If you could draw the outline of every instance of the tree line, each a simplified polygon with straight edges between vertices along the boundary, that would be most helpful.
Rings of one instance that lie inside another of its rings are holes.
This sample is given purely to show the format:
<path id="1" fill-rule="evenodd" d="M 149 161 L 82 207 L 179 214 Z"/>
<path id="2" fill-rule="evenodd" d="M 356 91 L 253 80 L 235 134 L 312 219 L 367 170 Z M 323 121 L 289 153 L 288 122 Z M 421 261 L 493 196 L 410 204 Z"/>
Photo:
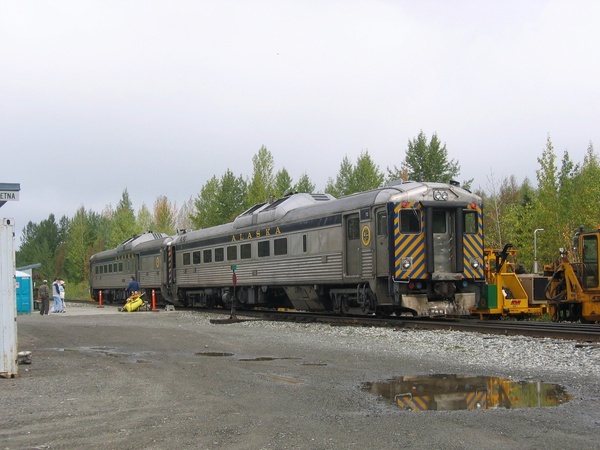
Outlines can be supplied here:
<path id="1" fill-rule="evenodd" d="M 229 222 L 251 206 L 278 198 L 292 192 L 315 192 L 315 185 L 305 172 L 296 183 L 285 168 L 275 171 L 274 156 L 263 145 L 252 158 L 253 170 L 250 178 L 227 171 L 219 177 L 215 175 L 204 183 L 195 197 L 191 197 L 180 206 L 164 196 L 159 196 L 150 209 L 143 203 L 136 213 L 126 188 L 114 209 L 110 204 L 101 212 L 87 210 L 83 205 L 70 217 L 55 218 L 54 213 L 39 223 L 29 222 L 22 230 L 21 245 L 16 254 L 17 266 L 42 263 L 34 276 L 48 279 L 59 276 L 75 284 L 87 283 L 89 276 L 89 259 L 92 254 L 114 247 L 133 236 L 149 230 L 174 235 L 180 229 L 201 229 Z M 582 162 L 574 163 L 566 150 L 559 165 L 550 137 L 538 159 L 539 167 L 536 171 L 537 188 L 527 178 L 519 185 L 514 176 L 497 179 L 493 172 L 488 175 L 486 188 L 475 192 L 483 198 L 485 241 L 486 247 L 499 248 L 510 242 L 518 252 L 518 262 L 531 272 L 533 264 L 533 234 L 536 229 L 544 229 L 537 236 L 537 255 L 541 266 L 556 259 L 559 247 L 570 248 L 574 231 L 581 226 L 590 229 L 600 225 L 600 163 L 591 143 Z M 328 179 L 324 192 L 337 197 L 380 187 L 393 180 L 407 180 L 449 182 L 460 175 L 460 163 L 449 158 L 447 149 L 435 133 L 429 139 L 422 130 L 416 138 L 409 140 L 404 159 L 399 166 L 386 167 L 385 174 L 374 162 L 367 151 L 361 152 L 354 162 L 347 156 L 343 158 L 336 176 Z M 470 188 L 471 180 L 462 181 L 463 187 Z"/>

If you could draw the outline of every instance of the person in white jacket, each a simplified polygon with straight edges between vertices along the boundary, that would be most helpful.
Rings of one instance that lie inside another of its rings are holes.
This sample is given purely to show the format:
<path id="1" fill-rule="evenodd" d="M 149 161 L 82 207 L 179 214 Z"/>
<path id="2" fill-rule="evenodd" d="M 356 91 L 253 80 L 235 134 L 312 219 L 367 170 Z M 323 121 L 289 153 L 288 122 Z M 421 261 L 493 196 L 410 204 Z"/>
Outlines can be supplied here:
<path id="1" fill-rule="evenodd" d="M 58 278 L 55 278 L 52 284 L 53 307 L 53 313 L 58 313 L 62 311 L 62 302 L 60 296 L 60 290 L 59 286 L 60 286 Z"/>
<path id="2" fill-rule="evenodd" d="M 65 293 L 64 282 L 61 277 L 60 279 L 59 277 L 59 286 L 58 284 L 59 290 L 59 295 L 61 302 L 61 307 L 60 312 L 65 313 L 66 313 Z"/>

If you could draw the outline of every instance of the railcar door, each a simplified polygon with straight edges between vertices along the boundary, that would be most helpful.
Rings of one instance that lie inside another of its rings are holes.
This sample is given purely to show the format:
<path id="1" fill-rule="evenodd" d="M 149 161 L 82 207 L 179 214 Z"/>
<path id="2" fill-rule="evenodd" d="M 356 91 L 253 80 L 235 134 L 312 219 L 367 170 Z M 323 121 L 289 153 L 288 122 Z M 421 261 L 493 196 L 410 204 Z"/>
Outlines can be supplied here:
<path id="1" fill-rule="evenodd" d="M 345 216 L 345 252 L 346 254 L 345 261 L 346 276 L 358 276 L 361 272 L 361 247 L 359 214 L 353 214 Z"/>
<path id="2" fill-rule="evenodd" d="M 437 209 L 433 209 L 432 213 L 433 245 L 434 272 L 443 273 L 449 273 L 454 272 L 455 249 L 454 216 L 454 211 L 450 210 Z"/>
<path id="3" fill-rule="evenodd" d="M 163 297 L 172 301 L 176 301 L 176 285 L 175 270 L 176 266 L 175 253 L 175 247 L 170 242 L 163 250 L 163 255 L 164 261 L 162 273 L 161 288 Z"/>
<path id="4" fill-rule="evenodd" d="M 375 211 L 376 223 L 376 253 L 377 251 L 376 260 L 376 272 L 378 276 L 387 276 L 389 271 L 390 254 L 389 251 L 388 220 L 388 215 L 387 208 L 380 208 Z"/>

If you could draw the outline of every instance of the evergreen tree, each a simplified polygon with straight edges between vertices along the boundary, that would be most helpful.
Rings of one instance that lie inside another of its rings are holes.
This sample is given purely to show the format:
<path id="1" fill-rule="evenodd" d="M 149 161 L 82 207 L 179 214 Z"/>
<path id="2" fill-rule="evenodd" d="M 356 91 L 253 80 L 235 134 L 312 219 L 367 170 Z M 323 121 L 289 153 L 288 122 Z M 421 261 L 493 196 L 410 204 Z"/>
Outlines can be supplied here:
<path id="1" fill-rule="evenodd" d="M 405 158 L 402 167 L 406 172 L 408 180 L 420 181 L 441 182 L 448 183 L 460 173 L 460 166 L 453 160 L 448 160 L 448 156 L 445 143 L 442 147 L 437 134 L 433 134 L 431 140 L 427 143 L 427 138 L 422 129 L 416 139 L 409 140 Z"/>
<path id="2" fill-rule="evenodd" d="M 584 226 L 585 229 L 593 229 L 600 225 L 600 209 L 598 206 L 598 200 L 600 197 L 600 162 L 598 156 L 594 151 L 592 143 L 590 143 L 579 171 L 574 175 L 573 186 L 574 196 L 572 205 L 563 205 L 564 210 L 578 214 L 575 226 Z M 574 209 L 573 205 L 578 205 Z"/>
<path id="3" fill-rule="evenodd" d="M 194 201 L 194 210 L 189 216 L 192 223 L 192 228 L 196 229 L 200 229 L 214 226 L 219 224 L 219 206 L 216 200 L 220 191 L 220 183 L 215 175 L 202 186 L 200 193 Z"/>
<path id="4" fill-rule="evenodd" d="M 529 231 L 532 240 L 533 238 L 534 229 L 541 228 L 545 230 L 540 236 L 538 258 L 540 253 L 555 260 L 558 254 L 556 250 L 560 247 L 569 248 L 569 239 L 565 240 L 564 230 L 560 222 L 559 207 L 560 209 L 559 190 L 559 173 L 556 163 L 556 157 L 550 137 L 548 135 L 545 147 L 541 156 L 537 160 L 540 166 L 536 171 L 536 175 L 538 183 L 538 190 L 536 206 L 534 211 L 535 223 Z M 555 247 L 551 256 L 552 250 L 544 245 L 544 242 L 553 243 Z"/>
<path id="5" fill-rule="evenodd" d="M 166 196 L 159 196 L 154 203 L 154 210 L 153 219 L 154 227 L 153 231 L 157 233 L 164 233 L 170 235 L 175 234 L 176 229 L 175 225 L 177 212 L 176 206 L 169 201 Z"/>
<path id="6" fill-rule="evenodd" d="M 62 265 L 58 260 L 60 246 L 65 242 L 69 221 L 64 215 L 58 224 L 53 214 L 50 214 L 48 218 L 37 224 L 30 221 L 22 230 L 21 243 L 19 250 L 16 253 L 16 266 L 22 266 L 40 263 L 41 265 L 38 273 L 45 278 L 51 279 L 56 276 L 62 275 Z"/>
<path id="7" fill-rule="evenodd" d="M 355 192 L 365 191 L 381 187 L 384 181 L 384 176 L 377 165 L 375 165 L 367 151 L 360 154 L 354 167 L 352 175 L 352 190 Z"/>
<path id="8" fill-rule="evenodd" d="M 219 184 L 219 188 L 217 197 L 218 207 L 218 224 L 222 224 L 230 222 L 234 220 L 236 216 L 243 212 L 249 205 L 245 204 L 248 193 L 248 189 L 247 184 L 241 176 L 237 177 L 228 169 L 221 179 Z"/>
<path id="9" fill-rule="evenodd" d="M 288 194 L 293 191 L 292 179 L 287 170 L 284 168 L 276 173 L 274 181 L 273 194 L 274 198 L 280 198 Z"/>
<path id="10" fill-rule="evenodd" d="M 326 187 L 325 192 L 337 197 L 377 188 L 381 186 L 384 180 L 384 176 L 379 170 L 378 166 L 375 165 L 367 151 L 365 151 L 358 157 L 356 165 L 352 164 L 346 155 L 343 159 L 338 174 L 335 180 L 329 179 Z"/>
<path id="11" fill-rule="evenodd" d="M 65 267 L 69 280 L 76 283 L 80 283 L 89 278 L 89 260 L 95 239 L 95 231 L 92 227 L 92 222 L 89 217 L 94 215 L 92 212 L 87 213 L 85 209 L 82 205 L 71 220 L 68 232 L 65 262 Z"/>
<path id="12" fill-rule="evenodd" d="M 263 145 L 253 158 L 253 173 L 252 178 L 248 187 L 248 205 L 252 205 L 271 201 L 274 196 L 274 178 L 273 174 L 274 166 L 273 156 Z"/>
<path id="13" fill-rule="evenodd" d="M 136 218 L 136 227 L 143 232 L 150 231 L 156 231 L 156 227 L 154 219 L 152 214 L 144 202 L 138 211 Z"/>
<path id="14" fill-rule="evenodd" d="M 248 207 L 245 202 L 247 195 L 247 185 L 241 176 L 237 177 L 228 169 L 219 181 L 214 175 L 202 188 L 200 193 L 194 202 L 194 211 L 189 215 L 192 225 L 192 229 L 205 228 L 230 222 Z"/>
<path id="15" fill-rule="evenodd" d="M 293 189 L 295 192 L 304 193 L 314 193 L 315 191 L 315 185 L 316 184 L 312 183 L 310 179 L 306 173 L 304 173 L 299 179 L 299 180 L 296 184 Z"/>
<path id="16" fill-rule="evenodd" d="M 109 246 L 110 248 L 115 247 L 120 243 L 140 233 L 141 230 L 138 229 L 134 211 L 127 189 L 125 189 L 115 211 Z"/>
<path id="17" fill-rule="evenodd" d="M 352 182 L 353 166 L 346 154 L 340 164 L 340 168 L 335 180 L 329 178 L 324 192 L 331 194 L 335 197 L 340 197 L 352 193 L 352 188 L 351 184 Z"/>

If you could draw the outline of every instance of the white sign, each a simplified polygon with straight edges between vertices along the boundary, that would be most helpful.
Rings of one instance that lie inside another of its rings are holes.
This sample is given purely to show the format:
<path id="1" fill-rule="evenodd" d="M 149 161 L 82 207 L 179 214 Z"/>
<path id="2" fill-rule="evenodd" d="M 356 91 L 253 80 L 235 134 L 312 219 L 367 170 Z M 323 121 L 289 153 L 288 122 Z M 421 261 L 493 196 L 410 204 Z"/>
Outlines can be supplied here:
<path id="1" fill-rule="evenodd" d="M 19 201 L 19 191 L 0 191 L 0 201 Z"/>

